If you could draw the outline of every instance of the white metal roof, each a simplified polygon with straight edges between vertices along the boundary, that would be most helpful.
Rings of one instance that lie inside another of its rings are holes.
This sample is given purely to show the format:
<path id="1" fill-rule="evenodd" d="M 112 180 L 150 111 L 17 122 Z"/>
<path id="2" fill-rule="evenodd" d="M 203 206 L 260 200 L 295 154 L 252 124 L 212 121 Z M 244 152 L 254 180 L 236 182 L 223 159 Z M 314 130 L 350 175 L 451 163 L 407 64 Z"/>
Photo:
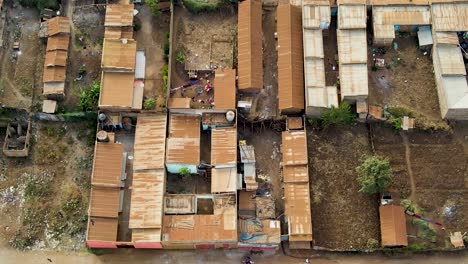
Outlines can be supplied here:
<path id="1" fill-rule="evenodd" d="M 145 52 L 143 51 L 137 51 L 136 54 L 135 76 L 135 79 L 145 79 L 145 73 L 146 61 Z"/>

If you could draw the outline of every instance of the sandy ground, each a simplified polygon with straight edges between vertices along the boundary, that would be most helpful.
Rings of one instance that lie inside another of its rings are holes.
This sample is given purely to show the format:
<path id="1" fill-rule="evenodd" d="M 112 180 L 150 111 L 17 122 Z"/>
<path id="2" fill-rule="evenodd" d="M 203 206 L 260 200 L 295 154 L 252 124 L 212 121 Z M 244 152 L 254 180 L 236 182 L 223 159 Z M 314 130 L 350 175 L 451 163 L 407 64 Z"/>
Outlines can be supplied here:
<path id="1" fill-rule="evenodd" d="M 217 263 L 236 264 L 241 263 L 242 258 L 246 255 L 246 251 L 232 250 L 175 250 L 171 251 L 151 250 L 118 249 L 109 254 L 101 256 L 97 256 L 86 253 L 78 254 L 70 254 L 39 251 L 41 252 L 22 252 L 4 248 L 0 248 L 0 258 L 3 264 L 15 264 L 19 263 L 26 264 L 45 264 L 49 263 L 48 258 L 54 263 L 81 264 L 98 264 L 102 263 L 125 264 L 129 263 L 148 264 L 152 263 L 171 264 L 185 264 L 189 263 L 206 264 Z M 352 255 L 336 255 L 328 254 L 326 255 L 315 255 L 310 259 L 311 263 L 318 264 L 426 264 L 461 264 L 468 263 L 468 256 L 464 255 L 420 255 L 405 257 L 389 257 L 369 255 L 354 256 Z M 270 253 L 263 255 L 254 255 L 253 260 L 258 264 L 303 264 L 306 256 L 290 257 L 285 256 L 279 253 Z"/>

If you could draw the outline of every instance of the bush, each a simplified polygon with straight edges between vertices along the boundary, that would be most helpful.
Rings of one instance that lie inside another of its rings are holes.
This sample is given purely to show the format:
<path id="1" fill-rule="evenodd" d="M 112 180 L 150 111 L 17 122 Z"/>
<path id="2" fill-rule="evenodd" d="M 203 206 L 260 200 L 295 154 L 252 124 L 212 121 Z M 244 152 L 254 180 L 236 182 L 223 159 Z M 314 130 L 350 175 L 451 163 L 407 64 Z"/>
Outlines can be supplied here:
<path id="1" fill-rule="evenodd" d="M 146 0 L 147 5 L 150 7 L 151 12 L 154 16 L 159 17 L 161 14 L 161 9 L 160 11 L 158 0 Z"/>
<path id="2" fill-rule="evenodd" d="M 81 89 L 80 94 L 80 98 L 79 105 L 82 109 L 84 111 L 89 111 L 96 110 L 98 105 L 100 90 L 100 84 L 96 82 L 92 82 L 94 83 L 87 89 Z"/>
<path id="3" fill-rule="evenodd" d="M 184 53 L 182 51 L 178 51 L 176 57 L 176 61 L 181 64 L 183 64 L 185 60 Z"/>
<path id="4" fill-rule="evenodd" d="M 332 106 L 331 109 L 328 109 L 322 113 L 321 119 L 322 119 L 321 123 L 322 127 L 326 129 L 327 128 L 333 125 L 349 125 L 353 123 L 355 118 L 355 115 L 351 112 L 351 108 L 349 104 L 344 102 L 339 105 L 339 107 Z"/>
<path id="5" fill-rule="evenodd" d="M 187 167 L 183 167 L 179 169 L 179 174 L 183 177 L 185 178 L 186 177 L 190 176 L 190 171 Z"/>
<path id="6" fill-rule="evenodd" d="M 219 8 L 223 3 L 222 1 L 214 2 L 206 2 L 198 0 L 183 0 L 184 5 L 190 12 L 198 14 L 199 13 L 213 12 L 218 10 Z"/>
<path id="7" fill-rule="evenodd" d="M 163 67 L 162 71 L 163 87 L 162 85 L 163 94 L 166 95 L 168 87 L 168 66 L 166 63 Z"/>
<path id="8" fill-rule="evenodd" d="M 418 229 L 417 236 L 426 240 L 428 240 L 432 242 L 436 242 L 437 238 L 437 235 L 435 230 L 426 222 L 422 220 L 418 219 L 413 219 L 413 224 L 418 227 Z"/>
<path id="9" fill-rule="evenodd" d="M 401 117 L 399 118 L 404 118 L 402 117 L 407 116 L 411 118 L 415 118 L 414 117 L 413 113 L 409 110 L 405 108 L 401 107 L 388 107 L 386 110 L 389 114 L 396 118 Z"/>
<path id="10" fill-rule="evenodd" d="M 403 129 L 402 128 L 402 119 L 403 118 L 399 117 L 394 119 L 392 124 L 394 128 L 394 129 L 399 130 Z"/>
<path id="11" fill-rule="evenodd" d="M 19 3 L 23 6 L 27 7 L 31 7 L 36 8 L 41 11 L 42 10 L 46 8 L 56 10 L 60 9 L 59 8 L 59 4 L 57 0 L 19 0 Z"/>
<path id="12" fill-rule="evenodd" d="M 147 110 L 151 110 L 155 109 L 156 105 L 156 102 L 154 98 L 149 98 L 144 101 L 144 109 Z"/>
<path id="13" fill-rule="evenodd" d="M 391 167 L 389 162 L 387 159 L 377 156 L 368 156 L 364 158 L 362 164 L 357 167 L 356 170 L 358 177 L 357 179 L 361 186 L 361 189 L 358 191 L 368 194 L 373 194 L 381 192 L 387 189 L 391 185 L 393 178 Z"/>

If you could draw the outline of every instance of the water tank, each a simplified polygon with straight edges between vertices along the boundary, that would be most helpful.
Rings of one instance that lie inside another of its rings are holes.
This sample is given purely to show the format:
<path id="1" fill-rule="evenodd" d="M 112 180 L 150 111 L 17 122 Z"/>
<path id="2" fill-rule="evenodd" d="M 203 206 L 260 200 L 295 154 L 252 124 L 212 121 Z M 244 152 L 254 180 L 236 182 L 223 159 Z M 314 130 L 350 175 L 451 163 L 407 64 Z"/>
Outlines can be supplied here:
<path id="1" fill-rule="evenodd" d="M 102 130 L 101 130 L 98 132 L 96 137 L 98 142 L 109 142 L 109 140 L 108 133 L 106 131 Z"/>
<path id="2" fill-rule="evenodd" d="M 100 122 L 104 122 L 107 118 L 105 114 L 104 113 L 100 113 L 98 116 L 98 118 Z"/>
<path id="3" fill-rule="evenodd" d="M 234 111 L 228 111 L 226 114 L 226 118 L 228 122 L 233 122 L 235 118 L 235 114 Z"/>

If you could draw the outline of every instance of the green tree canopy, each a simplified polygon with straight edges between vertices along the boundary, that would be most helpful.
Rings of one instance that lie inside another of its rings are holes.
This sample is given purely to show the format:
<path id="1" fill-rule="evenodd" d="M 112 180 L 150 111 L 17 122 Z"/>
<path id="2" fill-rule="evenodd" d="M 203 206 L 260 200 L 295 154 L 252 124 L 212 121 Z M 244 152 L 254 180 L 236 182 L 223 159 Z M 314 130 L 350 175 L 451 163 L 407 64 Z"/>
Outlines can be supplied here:
<path id="1" fill-rule="evenodd" d="M 362 164 L 355 168 L 358 175 L 357 179 L 361 186 L 361 189 L 358 191 L 368 194 L 373 194 L 377 193 L 382 192 L 388 188 L 391 184 L 393 180 L 393 176 L 392 171 L 390 164 L 388 160 L 382 157 L 374 155 L 375 156 L 367 156 L 363 158 Z"/>

